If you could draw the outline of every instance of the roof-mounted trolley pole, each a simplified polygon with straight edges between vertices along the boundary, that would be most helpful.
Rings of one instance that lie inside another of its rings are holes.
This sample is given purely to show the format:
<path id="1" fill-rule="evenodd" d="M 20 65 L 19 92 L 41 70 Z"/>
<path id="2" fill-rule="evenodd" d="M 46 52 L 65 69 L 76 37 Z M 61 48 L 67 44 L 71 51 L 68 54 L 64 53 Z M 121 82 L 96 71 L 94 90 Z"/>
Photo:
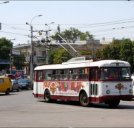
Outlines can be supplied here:
<path id="1" fill-rule="evenodd" d="M 73 57 L 73 53 L 72 55 L 61 43 L 57 42 L 62 48 L 66 51 Z"/>
<path id="2" fill-rule="evenodd" d="M 69 46 L 76 54 L 76 56 L 80 56 L 79 55 L 78 51 L 67 42 L 60 34 L 56 34 Z M 66 50 L 67 50 L 67 49 L 66 48 Z"/>

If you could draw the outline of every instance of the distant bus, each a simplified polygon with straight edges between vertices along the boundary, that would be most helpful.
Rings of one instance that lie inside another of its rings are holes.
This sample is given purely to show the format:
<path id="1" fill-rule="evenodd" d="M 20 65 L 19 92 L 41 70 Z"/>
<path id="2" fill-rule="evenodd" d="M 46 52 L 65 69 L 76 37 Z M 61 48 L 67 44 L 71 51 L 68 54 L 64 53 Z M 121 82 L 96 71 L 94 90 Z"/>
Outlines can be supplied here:
<path id="1" fill-rule="evenodd" d="M 36 98 L 41 98 L 45 99 L 46 103 L 52 100 L 75 101 L 79 101 L 82 106 L 87 106 L 91 104 L 89 103 L 103 103 L 107 104 L 111 107 L 115 107 L 119 105 L 120 101 L 120 100 L 124 100 L 129 101 L 133 98 L 131 74 L 130 73 L 130 65 L 128 62 L 119 60 L 102 60 L 93 62 L 82 57 L 78 57 L 70 60 L 61 64 L 45 65 L 41 66 L 37 66 L 34 70 L 34 84 L 33 93 Z"/>

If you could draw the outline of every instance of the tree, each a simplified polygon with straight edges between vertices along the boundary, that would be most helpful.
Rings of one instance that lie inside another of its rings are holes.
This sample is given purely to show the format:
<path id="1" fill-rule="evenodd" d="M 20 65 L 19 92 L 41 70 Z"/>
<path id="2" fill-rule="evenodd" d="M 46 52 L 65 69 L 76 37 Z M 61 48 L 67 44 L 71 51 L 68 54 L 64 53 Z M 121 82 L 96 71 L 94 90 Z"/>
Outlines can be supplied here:
<path id="1" fill-rule="evenodd" d="M 49 56 L 50 60 L 49 58 L 50 62 L 48 63 L 53 64 L 51 63 L 58 64 L 64 62 L 70 59 L 71 58 L 70 54 L 63 49 L 61 48 L 58 49 L 54 51 L 51 51 L 50 54 L 50 58 Z"/>
<path id="2" fill-rule="evenodd" d="M 80 55 L 91 55 L 92 53 L 92 51 L 90 50 L 80 50 Z"/>
<path id="3" fill-rule="evenodd" d="M 11 42 L 12 41 L 5 38 L 0 38 L 0 59 L 8 60 L 10 63 L 10 58 L 11 52 L 13 48 L 13 43 Z M 24 55 L 12 55 L 13 61 L 12 59 L 13 63 L 12 61 L 13 64 L 11 65 L 13 65 L 18 69 L 22 69 L 22 68 L 24 65 L 24 58 L 25 60 Z M 0 71 L 1 70 L 6 68 L 9 69 L 10 66 L 8 65 L 1 65 Z"/>
<path id="4" fill-rule="evenodd" d="M 12 43 L 10 41 L 5 38 L 0 38 L 0 59 L 5 60 L 8 62 L 10 61 L 10 51 L 12 47 Z M 0 65 L 0 70 L 1 70 L 5 69 L 3 70 L 7 69 L 5 70 L 9 69 L 10 65 L 9 67 L 9 64 L 4 64 Z"/>
<path id="5" fill-rule="evenodd" d="M 134 51 L 134 46 L 133 41 L 132 43 L 130 39 L 125 39 L 123 40 L 122 41 L 120 52 L 121 59 L 127 61 L 132 65 L 130 66 L 134 67 L 134 53 L 133 49 Z M 131 69 L 134 70 L 133 68 Z"/>
<path id="6" fill-rule="evenodd" d="M 114 40 L 109 44 L 108 44 L 101 48 L 97 50 L 96 54 L 97 58 L 106 59 L 118 59 L 122 60 L 127 61 L 131 64 L 132 70 L 133 73 L 134 71 L 134 42 L 133 42 L 129 39 L 123 39 L 121 40 Z"/>
<path id="7" fill-rule="evenodd" d="M 58 41 L 59 40 L 61 40 L 59 36 L 57 35 L 59 34 L 69 43 L 75 43 L 77 39 L 78 41 L 78 39 L 81 40 L 93 39 L 93 36 L 88 32 L 84 32 L 86 33 L 79 31 L 81 30 L 79 30 L 75 28 L 71 28 L 69 29 L 64 31 L 60 33 L 58 31 L 54 36 L 53 34 L 52 38 Z"/>
<path id="8" fill-rule="evenodd" d="M 1 38 L 0 41 L 0 59 L 5 59 L 9 60 L 10 54 L 9 56 L 10 53 L 11 48 L 12 50 L 12 45 L 11 41 L 6 39 L 7 38 Z"/>

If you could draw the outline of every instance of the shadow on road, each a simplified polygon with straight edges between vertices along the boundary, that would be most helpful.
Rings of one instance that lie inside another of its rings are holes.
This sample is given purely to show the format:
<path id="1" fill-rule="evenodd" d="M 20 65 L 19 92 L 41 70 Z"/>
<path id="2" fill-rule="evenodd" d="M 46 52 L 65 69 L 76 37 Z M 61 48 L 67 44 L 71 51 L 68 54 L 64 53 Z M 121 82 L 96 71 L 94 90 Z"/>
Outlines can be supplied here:
<path id="1" fill-rule="evenodd" d="M 7 95 L 3 93 L 3 95 L 1 92 L 0 96 L 6 96 L 17 95 L 16 93 L 11 93 L 8 95 Z"/>
<path id="2" fill-rule="evenodd" d="M 91 104 L 87 107 L 84 108 L 94 108 L 107 109 L 134 109 L 134 105 L 131 105 L 119 104 L 120 105 L 115 108 L 111 108 L 107 105 L 105 104 L 101 104 L 93 103 Z M 53 102 L 49 102 L 48 104 L 53 104 L 64 105 L 62 106 L 67 105 L 72 106 L 83 107 L 78 103 L 80 102 L 71 101 L 65 102 L 67 101 L 63 102 L 65 101 L 51 101 Z M 39 100 L 39 102 L 46 103 L 48 102 L 46 102 L 43 100 Z"/>

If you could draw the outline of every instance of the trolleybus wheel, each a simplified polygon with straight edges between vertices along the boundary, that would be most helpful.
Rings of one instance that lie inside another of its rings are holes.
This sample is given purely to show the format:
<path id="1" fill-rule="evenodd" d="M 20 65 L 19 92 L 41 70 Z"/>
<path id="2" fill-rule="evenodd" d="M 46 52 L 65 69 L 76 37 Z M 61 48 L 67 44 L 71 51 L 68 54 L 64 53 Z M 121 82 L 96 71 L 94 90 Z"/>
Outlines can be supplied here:
<path id="1" fill-rule="evenodd" d="M 120 102 L 120 100 L 112 100 L 107 103 L 109 106 L 109 107 L 114 108 L 118 106 Z"/>
<path id="2" fill-rule="evenodd" d="M 89 100 L 87 95 L 86 92 L 85 93 L 84 91 L 80 93 L 79 101 L 81 105 L 85 107 L 89 105 Z"/>
<path id="3" fill-rule="evenodd" d="M 44 97 L 44 98 L 46 102 L 50 102 L 51 98 L 51 96 L 49 90 L 45 90 Z"/>

